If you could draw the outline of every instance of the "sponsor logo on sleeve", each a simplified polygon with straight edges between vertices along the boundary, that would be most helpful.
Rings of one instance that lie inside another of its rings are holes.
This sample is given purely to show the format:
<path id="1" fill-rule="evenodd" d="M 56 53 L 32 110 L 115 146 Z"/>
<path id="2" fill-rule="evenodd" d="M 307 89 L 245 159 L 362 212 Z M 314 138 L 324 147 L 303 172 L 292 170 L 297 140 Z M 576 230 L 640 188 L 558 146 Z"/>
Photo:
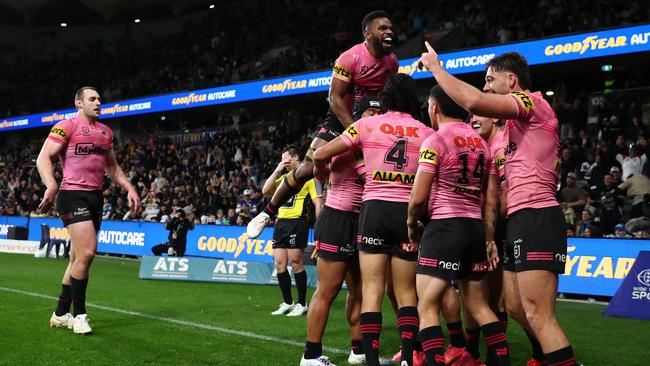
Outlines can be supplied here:
<path id="1" fill-rule="evenodd" d="M 63 140 L 67 140 L 68 138 L 68 136 L 66 132 L 63 128 L 57 126 L 53 126 L 50 132 L 50 136 L 52 136 Z"/>
<path id="2" fill-rule="evenodd" d="M 333 73 L 334 75 L 347 80 L 350 80 L 351 76 L 351 73 L 346 67 L 342 66 L 344 65 L 336 64 L 333 69 Z"/>
<path id="3" fill-rule="evenodd" d="M 359 133 L 358 129 L 357 128 L 354 124 L 352 124 L 345 130 L 343 134 L 350 138 L 351 140 L 355 140 L 358 137 Z"/>
<path id="4" fill-rule="evenodd" d="M 438 153 L 435 150 L 428 148 L 425 147 L 420 149 L 419 159 L 419 163 L 422 163 L 437 164 L 438 157 Z"/>
<path id="5" fill-rule="evenodd" d="M 535 109 L 535 106 L 530 96 L 525 93 L 521 92 L 512 92 L 511 95 L 513 95 L 523 109 L 527 112 L 533 109 Z"/>

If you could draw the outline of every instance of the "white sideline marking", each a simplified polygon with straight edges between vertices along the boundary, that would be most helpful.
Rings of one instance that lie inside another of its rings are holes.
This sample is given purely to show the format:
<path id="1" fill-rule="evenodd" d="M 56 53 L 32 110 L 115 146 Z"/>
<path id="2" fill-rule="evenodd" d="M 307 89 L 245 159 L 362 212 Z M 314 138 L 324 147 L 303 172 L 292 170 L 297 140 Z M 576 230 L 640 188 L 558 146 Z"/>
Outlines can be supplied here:
<path id="1" fill-rule="evenodd" d="M 181 320 L 167 317 L 161 317 L 153 315 L 122 309 L 95 304 L 87 303 L 87 306 L 111 312 L 138 317 L 149 319 L 185 326 L 214 331 L 231 335 L 235 335 L 271 342 L 284 344 L 299 347 L 304 347 L 304 343 L 275 337 L 262 335 L 250 332 L 240 331 L 217 326 L 190 321 Z M 15 293 L 35 297 L 56 301 L 59 298 L 39 293 L 9 288 L 0 286 L 0 291 Z M 344 354 L 348 355 L 349 351 L 336 348 L 323 346 L 323 350 L 332 353 Z"/>

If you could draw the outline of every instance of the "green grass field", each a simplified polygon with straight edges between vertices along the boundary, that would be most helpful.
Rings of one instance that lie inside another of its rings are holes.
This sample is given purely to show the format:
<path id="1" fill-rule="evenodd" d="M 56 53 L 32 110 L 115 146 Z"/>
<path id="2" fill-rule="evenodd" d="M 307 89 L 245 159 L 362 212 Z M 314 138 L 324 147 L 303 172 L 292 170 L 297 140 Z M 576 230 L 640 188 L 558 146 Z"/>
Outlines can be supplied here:
<path id="1" fill-rule="evenodd" d="M 278 288 L 271 286 L 218 284 L 165 281 L 147 281 L 138 279 L 139 262 L 98 257 L 93 265 L 87 297 L 90 304 L 88 310 L 94 330 L 93 336 L 78 336 L 66 329 L 51 329 L 48 322 L 60 289 L 60 277 L 66 265 L 65 260 L 37 259 L 27 255 L 0 254 L 0 365 L 279 365 L 298 365 L 303 347 L 306 329 L 305 318 L 272 317 L 268 314 L 281 302 Z M 602 316 L 603 305 L 561 302 L 558 306 L 559 318 L 573 343 L 576 356 L 584 365 L 649 365 L 650 323 Z M 339 296 L 333 307 L 323 345 L 333 348 L 326 352 L 338 365 L 344 365 L 349 347 L 349 334 L 342 310 L 344 296 Z M 399 342 L 394 315 L 385 305 L 381 350 L 387 358 L 398 349 Z M 514 365 L 524 365 L 529 355 L 528 341 L 520 328 L 512 322 L 508 333 Z"/>

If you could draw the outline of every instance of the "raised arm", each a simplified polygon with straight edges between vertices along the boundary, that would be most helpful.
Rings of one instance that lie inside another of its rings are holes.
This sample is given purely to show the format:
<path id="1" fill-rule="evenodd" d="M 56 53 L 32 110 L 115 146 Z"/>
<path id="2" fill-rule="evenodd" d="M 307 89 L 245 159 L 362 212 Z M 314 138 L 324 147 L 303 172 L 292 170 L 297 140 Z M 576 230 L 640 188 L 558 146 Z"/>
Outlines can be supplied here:
<path id="1" fill-rule="evenodd" d="M 452 99 L 470 113 L 487 117 L 505 119 L 516 119 L 519 114 L 519 110 L 511 96 L 497 94 L 485 93 L 473 86 L 453 76 L 444 70 L 440 63 L 439 57 L 429 43 L 425 42 L 427 48 L 427 52 L 423 53 L 419 61 L 419 67 L 423 66 L 433 74 L 437 82 Z"/>
<path id="2" fill-rule="evenodd" d="M 137 192 L 130 182 L 117 162 L 115 157 L 114 150 L 111 148 L 108 152 L 106 158 L 106 166 L 105 170 L 111 180 L 127 191 L 127 199 L 131 210 L 135 213 L 139 212 L 141 208 L 141 202 Z"/>

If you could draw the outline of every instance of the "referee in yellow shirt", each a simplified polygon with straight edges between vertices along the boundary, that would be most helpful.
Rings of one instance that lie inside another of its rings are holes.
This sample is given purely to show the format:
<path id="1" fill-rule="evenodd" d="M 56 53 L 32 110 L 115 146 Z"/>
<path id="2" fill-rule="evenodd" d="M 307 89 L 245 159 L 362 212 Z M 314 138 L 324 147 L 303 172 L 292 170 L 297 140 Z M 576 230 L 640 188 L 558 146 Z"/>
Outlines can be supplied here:
<path id="1" fill-rule="evenodd" d="M 273 253 L 278 282 L 283 296 L 283 301 L 271 315 L 300 316 L 307 313 L 306 295 L 307 289 L 307 275 L 304 269 L 303 262 L 304 251 L 307 245 L 309 230 L 307 216 L 310 209 L 310 199 L 314 206 L 316 217 L 318 217 L 322 204 L 322 188 L 312 178 L 303 186 L 301 190 L 282 206 L 278 210 L 273 237 Z M 296 147 L 289 146 L 283 150 L 281 160 L 274 172 L 266 181 L 262 189 L 264 197 L 271 197 L 289 171 L 297 169 L 301 160 Z M 293 304 L 291 289 L 291 278 L 287 270 L 288 261 L 290 260 L 298 293 L 298 302 Z"/>

